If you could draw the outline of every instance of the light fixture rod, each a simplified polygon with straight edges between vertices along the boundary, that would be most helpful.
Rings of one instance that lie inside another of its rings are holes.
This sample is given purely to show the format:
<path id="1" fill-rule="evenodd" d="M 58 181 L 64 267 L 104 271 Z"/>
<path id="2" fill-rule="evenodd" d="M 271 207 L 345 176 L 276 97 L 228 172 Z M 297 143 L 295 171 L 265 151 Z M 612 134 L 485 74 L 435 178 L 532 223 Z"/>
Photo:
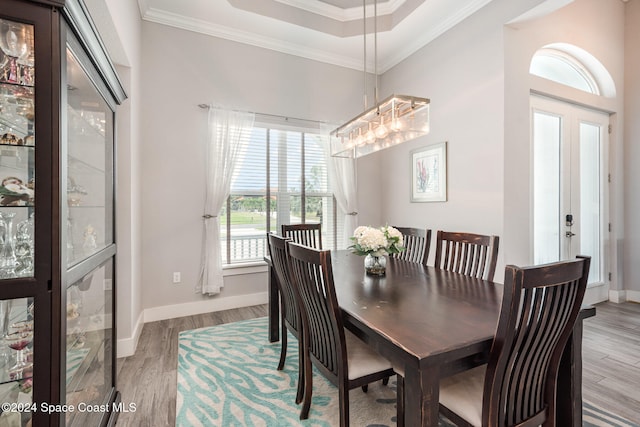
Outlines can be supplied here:
<path id="1" fill-rule="evenodd" d="M 374 98 L 375 104 L 378 105 L 378 79 L 377 58 L 377 22 L 378 18 L 377 13 L 377 0 L 374 0 L 374 75 L 375 79 Z"/>
<path id="2" fill-rule="evenodd" d="M 363 0 L 363 37 L 364 41 L 363 46 L 363 96 L 364 110 L 366 110 L 368 106 L 366 93 L 367 87 L 367 78 L 366 74 L 367 70 L 367 35 L 366 28 L 367 30 L 366 21 L 366 0 Z"/>

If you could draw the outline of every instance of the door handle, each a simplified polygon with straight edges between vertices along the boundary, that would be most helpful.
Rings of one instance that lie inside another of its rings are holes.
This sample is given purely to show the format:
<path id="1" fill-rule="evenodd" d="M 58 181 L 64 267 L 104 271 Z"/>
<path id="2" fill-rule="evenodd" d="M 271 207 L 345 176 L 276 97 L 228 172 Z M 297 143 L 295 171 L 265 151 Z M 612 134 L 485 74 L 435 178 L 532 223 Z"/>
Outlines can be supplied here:
<path id="1" fill-rule="evenodd" d="M 566 231 L 565 236 L 569 238 L 576 235 L 576 234 L 570 231 Z"/>

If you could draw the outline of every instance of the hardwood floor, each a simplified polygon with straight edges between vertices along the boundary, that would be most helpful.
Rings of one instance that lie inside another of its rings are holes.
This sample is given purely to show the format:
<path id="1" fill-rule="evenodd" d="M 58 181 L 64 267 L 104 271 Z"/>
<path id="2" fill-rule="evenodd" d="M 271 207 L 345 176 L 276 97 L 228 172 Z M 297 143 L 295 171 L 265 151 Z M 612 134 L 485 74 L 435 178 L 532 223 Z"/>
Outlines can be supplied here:
<path id="1" fill-rule="evenodd" d="M 238 321 L 267 315 L 267 305 L 256 306 L 149 323 L 145 323 L 135 356 L 118 359 L 118 388 L 125 404 L 135 403 L 137 407 L 135 412 L 120 414 L 117 426 L 155 427 L 175 425 L 178 337 L 180 331 Z M 585 320 L 583 347 L 583 398 L 597 405 L 601 406 L 634 422 L 640 423 L 640 394 L 638 386 L 640 382 L 640 304 L 630 303 L 617 304 L 608 302 L 598 304 L 596 317 Z"/>
<path id="2" fill-rule="evenodd" d="M 585 320 L 583 342 L 583 398 L 614 413 L 640 424 L 640 303 L 625 303 L 619 304 L 607 302 L 596 305 L 596 316 Z"/>
<path id="3" fill-rule="evenodd" d="M 177 382 L 178 335 L 180 331 L 211 326 L 259 317 L 267 316 L 267 305 L 256 306 L 148 323 L 144 325 L 136 352 L 133 356 L 118 359 L 117 389 L 121 392 L 123 404 L 136 403 L 136 412 L 122 413 L 118 418 L 117 426 L 154 427 L 175 426 Z"/>

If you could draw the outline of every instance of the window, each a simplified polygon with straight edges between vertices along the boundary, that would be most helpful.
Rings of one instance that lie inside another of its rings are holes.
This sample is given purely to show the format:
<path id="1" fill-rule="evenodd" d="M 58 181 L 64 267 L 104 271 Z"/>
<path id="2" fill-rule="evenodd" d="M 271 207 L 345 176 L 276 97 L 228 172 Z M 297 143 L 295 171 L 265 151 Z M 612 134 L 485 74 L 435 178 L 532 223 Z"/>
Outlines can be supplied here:
<path id="1" fill-rule="evenodd" d="M 335 249 L 337 245 L 337 211 L 329 181 L 327 165 L 328 157 L 328 139 L 317 131 L 304 132 L 255 126 L 242 152 L 231 184 L 230 195 L 220 215 L 221 231 L 221 246 L 224 264 L 229 264 L 261 261 L 268 252 L 266 232 L 280 232 L 282 224 L 295 223 L 322 223 L 322 240 L 325 249 Z"/>

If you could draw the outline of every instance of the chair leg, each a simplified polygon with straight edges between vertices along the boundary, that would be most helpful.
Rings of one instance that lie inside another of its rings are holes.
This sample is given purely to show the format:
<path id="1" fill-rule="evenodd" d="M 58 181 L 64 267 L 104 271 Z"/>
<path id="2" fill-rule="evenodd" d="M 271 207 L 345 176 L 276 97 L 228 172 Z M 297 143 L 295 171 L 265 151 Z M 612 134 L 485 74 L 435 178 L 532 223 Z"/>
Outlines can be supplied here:
<path id="1" fill-rule="evenodd" d="M 298 363 L 299 367 L 298 372 L 298 385 L 295 403 L 298 404 L 302 402 L 304 394 L 304 386 L 305 382 L 304 369 L 303 352 L 302 343 L 298 341 Z"/>
<path id="2" fill-rule="evenodd" d="M 308 418 L 312 396 L 312 388 L 313 386 L 312 381 L 312 377 L 313 373 L 310 358 L 307 351 L 303 351 L 303 359 L 304 367 L 303 371 L 304 377 L 304 390 L 303 405 L 301 409 L 300 418 L 302 420 Z"/>
<path id="3" fill-rule="evenodd" d="M 286 327 L 284 323 L 284 318 L 281 318 L 281 351 L 279 363 L 277 369 L 278 370 L 283 370 L 286 357 L 287 347 L 287 331 Z"/>
<path id="4" fill-rule="evenodd" d="M 396 402 L 397 410 L 397 427 L 404 427 L 404 379 L 401 375 L 397 375 L 397 404 Z"/>
<path id="5" fill-rule="evenodd" d="M 340 420 L 340 427 L 349 427 L 349 391 L 347 387 L 344 383 L 341 383 L 339 387 L 339 398 Z"/>
<path id="6" fill-rule="evenodd" d="M 368 392 L 368 384 L 364 384 L 366 385 L 361 386 L 363 392 L 366 393 Z"/>

